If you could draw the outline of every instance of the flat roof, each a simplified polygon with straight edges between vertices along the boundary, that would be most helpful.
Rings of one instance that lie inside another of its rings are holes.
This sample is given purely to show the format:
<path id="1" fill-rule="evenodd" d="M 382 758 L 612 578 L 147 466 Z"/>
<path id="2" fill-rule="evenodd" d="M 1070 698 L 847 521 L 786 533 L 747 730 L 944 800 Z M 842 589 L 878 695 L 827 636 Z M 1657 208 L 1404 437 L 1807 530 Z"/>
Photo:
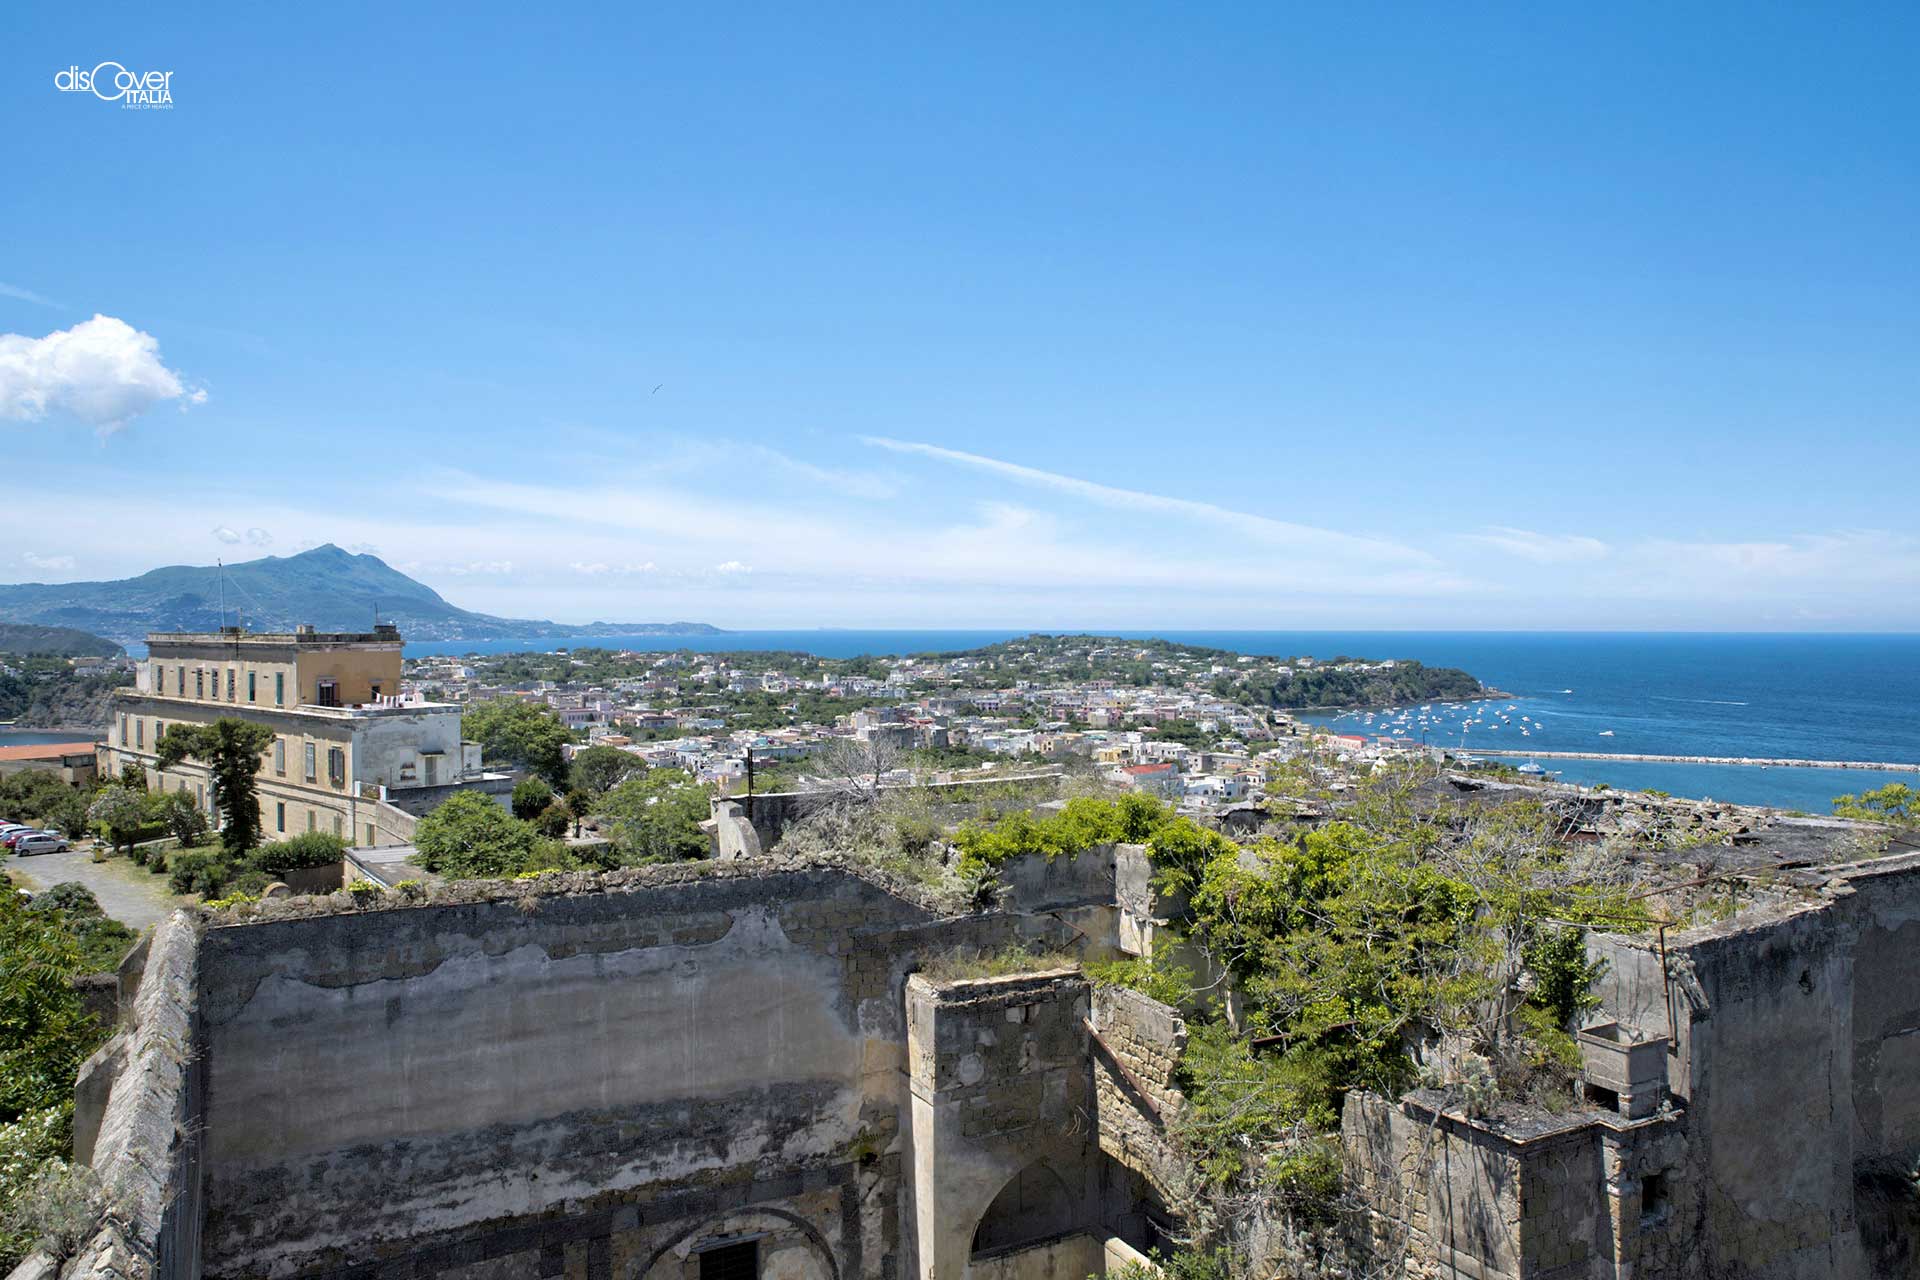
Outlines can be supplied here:
<path id="1" fill-rule="evenodd" d="M 71 755 L 93 754 L 98 744 L 94 741 L 31 744 L 0 747 L 0 762 L 59 758 Z"/>

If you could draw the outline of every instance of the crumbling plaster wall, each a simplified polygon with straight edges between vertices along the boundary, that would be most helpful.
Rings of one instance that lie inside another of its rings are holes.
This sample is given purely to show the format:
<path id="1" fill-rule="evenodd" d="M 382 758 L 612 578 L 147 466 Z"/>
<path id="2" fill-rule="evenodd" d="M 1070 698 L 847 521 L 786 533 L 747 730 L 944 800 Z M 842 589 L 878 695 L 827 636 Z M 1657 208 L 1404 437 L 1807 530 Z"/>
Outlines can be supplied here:
<path id="1" fill-rule="evenodd" d="M 779 1212 L 804 1225 L 838 1280 L 894 1275 L 898 1267 L 899 1117 L 904 1097 L 904 979 L 924 959 L 962 946 L 988 949 L 1037 935 L 1058 946 L 1067 931 L 1053 922 L 1000 915 L 947 920 L 838 868 L 748 869 L 736 864 L 658 884 L 609 880 L 597 891 L 272 919 L 208 930 L 201 972 L 208 1088 L 206 1257 L 208 1275 L 497 1276 L 639 1280 L 726 1215 Z"/>

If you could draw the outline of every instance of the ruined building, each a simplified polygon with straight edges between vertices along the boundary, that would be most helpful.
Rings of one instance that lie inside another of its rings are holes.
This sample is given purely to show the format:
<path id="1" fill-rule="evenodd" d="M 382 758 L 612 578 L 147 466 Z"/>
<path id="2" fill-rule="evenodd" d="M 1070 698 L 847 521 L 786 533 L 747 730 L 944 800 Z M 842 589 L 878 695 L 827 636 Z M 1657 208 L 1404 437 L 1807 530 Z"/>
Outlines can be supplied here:
<path id="1" fill-rule="evenodd" d="M 1074 967 L 942 981 L 937 959 L 1024 942 L 1091 956 L 1146 950 L 1162 917 L 1137 846 L 1009 865 L 1001 908 L 956 916 L 853 861 L 759 859 L 278 901 L 168 920 L 122 969 L 122 1029 L 82 1072 L 77 1142 L 113 1195 L 113 1215 L 65 1266 L 67 1276 L 507 1280 L 1078 1280 L 1136 1259 L 1169 1229 L 1167 1126 L 1182 1104 L 1172 1073 L 1186 1033 L 1176 1012 L 1132 991 L 1093 988 Z M 1578 1107 L 1521 1121 L 1469 1115 L 1442 1095 L 1349 1096 L 1343 1133 L 1350 1184 L 1366 1193 L 1355 1224 L 1379 1259 L 1414 1275 L 1496 1277 L 1864 1277 L 1914 1274 L 1911 1172 L 1920 1144 L 1920 858 L 1794 870 L 1806 890 L 1791 904 L 1664 936 L 1593 936 L 1609 963 Z M 22 1265 L 43 1280 L 56 1269 L 44 1254 Z"/>

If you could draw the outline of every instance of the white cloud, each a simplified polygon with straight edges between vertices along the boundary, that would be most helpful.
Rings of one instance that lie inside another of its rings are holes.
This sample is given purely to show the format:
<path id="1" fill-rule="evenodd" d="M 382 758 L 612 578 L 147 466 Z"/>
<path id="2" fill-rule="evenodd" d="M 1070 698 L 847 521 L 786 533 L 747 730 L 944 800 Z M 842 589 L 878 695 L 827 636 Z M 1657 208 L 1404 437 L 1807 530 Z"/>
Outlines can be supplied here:
<path id="1" fill-rule="evenodd" d="M 507 559 L 494 560 L 473 561 L 462 564 L 450 564 L 437 567 L 437 571 L 458 577 L 481 575 L 492 576 L 502 576 L 511 574 L 514 570 L 514 561 Z"/>
<path id="2" fill-rule="evenodd" d="M 1010 462 L 930 444 L 862 436 L 863 443 L 895 453 L 915 455 L 988 472 L 1025 484 L 1077 497 L 1100 506 L 1134 512 L 1179 516 L 1223 527 L 1254 540 L 1307 553 L 1330 556 L 1371 564 L 1434 565 L 1438 561 L 1426 552 L 1385 539 L 1343 533 L 1234 510 L 1211 503 L 1110 486 Z"/>
<path id="3" fill-rule="evenodd" d="M 118 430 L 136 417 L 163 402 L 180 400 L 182 408 L 205 402 L 205 390 L 188 388 L 180 374 L 161 363 L 157 339 L 115 318 L 96 314 L 92 319 L 37 339 L 19 334 L 0 334 L 0 418 L 34 422 L 52 414 L 80 420 L 105 434 Z"/>
<path id="4" fill-rule="evenodd" d="M 605 575 L 610 568 L 605 562 L 583 563 L 578 561 L 570 563 L 569 568 L 575 572 L 583 575 L 592 576 Z"/>
<path id="5" fill-rule="evenodd" d="M 232 544 L 239 544 L 243 539 L 242 535 L 229 527 L 223 526 L 217 526 L 211 530 L 211 535 L 223 543 Z"/>
<path id="6" fill-rule="evenodd" d="M 1588 562 L 1605 558 L 1610 550 L 1608 544 L 1598 539 L 1577 535 L 1555 535 L 1502 526 L 1491 526 L 1476 534 L 1464 535 L 1467 541 L 1541 564 L 1554 564 Z"/>
<path id="7" fill-rule="evenodd" d="M 21 560 L 31 568 L 46 571 L 69 571 L 75 568 L 76 562 L 75 557 L 68 555 L 58 555 L 44 556 L 29 552 L 22 555 Z"/>
<path id="8" fill-rule="evenodd" d="M 245 534 L 245 539 L 248 544 L 258 547 L 264 547 L 272 544 L 274 540 L 271 534 L 267 530 L 257 527 L 249 527 Z"/>
<path id="9" fill-rule="evenodd" d="M 752 567 L 738 560 L 729 560 L 714 566 L 714 572 L 725 575 L 740 575 L 752 573 Z"/>

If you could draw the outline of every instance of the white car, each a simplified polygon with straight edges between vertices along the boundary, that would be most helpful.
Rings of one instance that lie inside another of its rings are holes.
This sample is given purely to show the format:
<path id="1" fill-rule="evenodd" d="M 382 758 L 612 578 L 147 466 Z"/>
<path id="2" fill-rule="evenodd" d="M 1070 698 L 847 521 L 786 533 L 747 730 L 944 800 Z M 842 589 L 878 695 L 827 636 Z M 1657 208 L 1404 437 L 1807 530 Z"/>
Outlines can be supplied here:
<path id="1" fill-rule="evenodd" d="M 70 848 L 68 841 L 61 835 L 51 833 L 41 832 L 22 837 L 16 841 L 13 851 L 16 856 L 25 856 L 33 854 L 67 852 Z"/>

